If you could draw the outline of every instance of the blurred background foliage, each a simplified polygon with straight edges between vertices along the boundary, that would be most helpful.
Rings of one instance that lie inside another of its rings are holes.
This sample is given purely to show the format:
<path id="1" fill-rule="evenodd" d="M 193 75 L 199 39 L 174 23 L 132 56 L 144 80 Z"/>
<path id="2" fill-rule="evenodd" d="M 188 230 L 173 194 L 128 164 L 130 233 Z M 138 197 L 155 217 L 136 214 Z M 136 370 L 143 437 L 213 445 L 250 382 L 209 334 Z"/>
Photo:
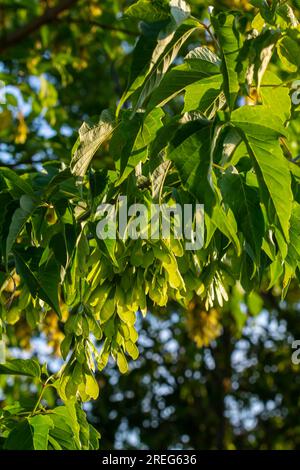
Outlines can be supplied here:
<path id="1" fill-rule="evenodd" d="M 140 359 L 131 365 L 129 374 L 121 376 L 112 364 L 98 376 L 101 392 L 99 400 L 87 405 L 90 420 L 101 432 L 100 448 L 205 449 L 300 449 L 300 427 L 298 422 L 300 367 L 292 364 L 292 342 L 300 337 L 299 309 L 300 290 L 292 285 L 285 301 L 281 301 L 279 292 L 255 294 L 245 300 L 237 288 L 232 292 L 231 299 L 224 309 L 205 312 L 194 301 L 187 315 L 171 306 L 164 310 L 153 310 L 145 320 L 140 320 Z M 80 123 L 100 114 L 102 109 L 114 107 L 126 85 L 130 62 L 129 58 L 138 33 L 138 25 L 134 28 L 120 13 L 133 2 L 119 0 L 0 0 L 0 80 L 4 81 L 6 102 L 0 106 L 0 164 L 20 170 L 40 167 L 43 162 L 51 160 L 68 162 Z M 24 357 L 39 356 L 54 372 L 61 364 L 58 349 L 63 336 L 57 316 L 49 312 L 39 330 L 33 332 L 28 318 L 11 318 L 8 334 L 11 342 L 11 355 Z M 1 377 L 0 382 L 0 407 L 17 402 L 35 402 L 37 393 L 34 385 L 26 379 Z M 254 10 L 248 1 L 224 0 L 213 1 L 189 0 L 194 14 L 205 21 L 209 4 L 219 9 L 244 9 L 252 19 Z M 49 391 L 45 399 L 53 407 L 57 398 Z M 294 7 L 300 8 L 299 0 L 293 0 Z"/>

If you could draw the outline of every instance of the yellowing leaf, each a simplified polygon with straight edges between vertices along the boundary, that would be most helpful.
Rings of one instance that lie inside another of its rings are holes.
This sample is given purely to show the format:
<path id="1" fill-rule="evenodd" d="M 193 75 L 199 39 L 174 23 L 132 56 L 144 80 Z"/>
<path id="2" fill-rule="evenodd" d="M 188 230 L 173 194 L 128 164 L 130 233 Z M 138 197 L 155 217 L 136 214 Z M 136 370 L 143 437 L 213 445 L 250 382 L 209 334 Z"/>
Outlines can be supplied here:
<path id="1" fill-rule="evenodd" d="M 24 144 L 26 141 L 28 132 L 28 128 L 25 121 L 24 117 L 22 113 L 19 113 L 18 116 L 18 121 L 19 121 L 17 129 L 17 133 L 15 139 L 15 143 L 18 144 Z"/>
<path id="2" fill-rule="evenodd" d="M 99 394 L 99 387 L 97 382 L 94 376 L 92 375 L 85 375 L 85 381 L 86 379 L 85 387 L 85 391 L 87 395 L 91 398 L 95 400 L 98 398 Z"/>
<path id="3" fill-rule="evenodd" d="M 117 364 L 119 369 L 122 374 L 125 374 L 127 371 L 128 373 L 128 365 L 127 361 L 123 352 L 119 351 L 117 354 Z"/>

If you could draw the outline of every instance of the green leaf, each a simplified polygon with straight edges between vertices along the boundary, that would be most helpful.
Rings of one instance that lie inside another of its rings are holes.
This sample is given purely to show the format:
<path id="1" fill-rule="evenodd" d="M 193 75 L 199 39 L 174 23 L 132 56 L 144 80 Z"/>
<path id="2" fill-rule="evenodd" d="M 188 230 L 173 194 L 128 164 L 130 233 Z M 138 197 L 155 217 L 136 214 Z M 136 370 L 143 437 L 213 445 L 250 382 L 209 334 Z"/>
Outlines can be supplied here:
<path id="1" fill-rule="evenodd" d="M 285 134 L 285 130 L 280 120 L 270 112 L 270 108 L 263 106 L 245 106 L 233 112 L 232 117 L 232 123 L 238 128 L 243 131 L 246 144 L 254 165 L 265 206 L 268 209 L 270 201 L 272 202 L 286 240 L 288 241 L 289 237 L 289 222 L 291 217 L 293 196 L 291 188 L 291 176 L 288 162 L 283 155 L 279 142 L 279 137 Z"/>
<path id="2" fill-rule="evenodd" d="M 277 14 L 284 19 L 284 20 L 287 24 L 288 25 L 294 27 L 292 28 L 297 28 L 298 25 L 299 27 L 299 23 L 297 18 L 294 12 L 292 7 L 288 4 L 281 1 L 277 9 Z"/>
<path id="3" fill-rule="evenodd" d="M 274 49 L 274 43 L 276 42 L 276 38 L 272 38 L 271 41 L 272 41 L 270 45 L 270 39 L 267 43 L 262 49 L 260 52 L 258 62 L 258 66 L 256 71 L 256 75 L 257 91 L 260 92 L 262 80 L 263 80 L 265 74 L 273 55 Z"/>
<path id="4" fill-rule="evenodd" d="M 236 27 L 236 17 L 232 14 L 219 13 L 220 14 L 212 18 L 212 23 L 219 40 L 222 56 L 222 67 L 221 67 L 224 79 L 224 91 L 229 108 L 233 111 L 239 90 L 239 83 L 237 71 L 237 64 L 240 47 L 239 34 Z"/>
<path id="5" fill-rule="evenodd" d="M 279 116 L 280 120 L 284 122 L 290 118 L 291 110 L 291 104 L 290 91 L 289 87 L 285 85 L 279 77 L 275 74 L 271 72 L 267 71 L 264 76 L 260 90 L 260 94 L 264 105 L 270 107 L 270 114 L 277 115 Z"/>
<path id="6" fill-rule="evenodd" d="M 65 416 L 69 421 L 70 427 L 72 428 L 78 448 L 82 448 L 82 443 L 80 438 L 81 428 L 84 424 L 84 416 L 86 418 L 85 413 L 81 409 L 79 404 L 75 401 L 68 401 L 65 407 L 59 407 L 55 410 Z M 79 422 L 79 415 L 82 418 Z"/>
<path id="7" fill-rule="evenodd" d="M 90 374 L 86 374 L 88 375 L 85 375 L 85 391 L 86 395 L 92 399 L 96 400 L 98 398 L 99 394 L 99 387 L 94 375 Z"/>
<path id="8" fill-rule="evenodd" d="M 4 167 L 0 167 L 0 174 L 6 181 L 8 185 L 8 187 L 12 192 L 14 196 L 19 197 L 23 194 L 27 194 L 31 196 L 35 196 L 33 190 L 31 186 L 25 179 L 20 176 L 15 172 L 14 171 Z"/>
<path id="9" fill-rule="evenodd" d="M 76 176 L 84 176 L 90 164 L 93 157 L 102 144 L 109 138 L 113 131 L 114 127 L 113 118 L 108 110 L 104 110 L 101 114 L 99 123 L 93 126 L 89 126 L 85 121 L 79 129 L 79 139 L 75 145 L 72 153 L 71 168 L 72 173 Z"/>
<path id="10" fill-rule="evenodd" d="M 63 341 L 61 342 L 60 347 L 61 355 L 65 361 L 70 351 L 71 346 L 73 339 L 73 335 L 71 334 L 66 334 L 66 335 Z"/>
<path id="11" fill-rule="evenodd" d="M 0 364 L 0 375 L 8 374 L 9 375 L 22 375 L 32 377 L 40 377 L 41 371 L 40 367 L 38 363 L 35 359 L 12 359 Z"/>
<path id="12" fill-rule="evenodd" d="M 75 405 L 76 418 L 78 422 L 79 428 L 79 437 L 82 450 L 88 450 L 89 448 L 89 442 L 90 432 L 89 425 L 87 421 L 85 412 L 84 412 L 79 404 Z"/>
<path id="13" fill-rule="evenodd" d="M 79 439 L 78 437 L 79 427 L 76 419 L 74 422 L 74 418 L 66 406 L 60 406 L 52 409 L 50 416 L 53 423 L 54 427 L 49 429 L 49 441 L 54 439 L 63 450 L 76 450 L 80 449 Z"/>
<path id="14" fill-rule="evenodd" d="M 224 203 L 229 205 L 233 212 L 238 226 L 238 230 L 243 233 L 246 241 L 248 243 L 252 250 L 257 262 L 259 263 L 261 248 L 265 229 L 264 226 L 264 220 L 260 205 L 259 194 L 255 189 L 247 185 L 244 176 L 236 172 L 237 173 L 225 173 L 220 180 L 220 185 L 223 197 Z"/>
<path id="15" fill-rule="evenodd" d="M 144 163 L 147 159 L 149 147 L 151 143 L 155 138 L 158 131 L 162 126 L 162 117 L 164 116 L 164 112 L 159 108 L 153 110 L 145 117 L 144 121 L 140 121 L 140 126 L 133 143 L 133 144 L 131 149 L 130 141 L 132 136 L 124 134 L 124 146 L 123 150 L 120 154 L 121 158 L 118 167 L 120 167 L 120 177 L 116 183 L 117 186 L 123 183 L 140 162 Z M 139 117 L 143 118 L 143 115 Z M 140 114 L 139 112 L 136 117 Z"/>
<path id="16" fill-rule="evenodd" d="M 47 185 L 44 192 L 44 198 L 49 198 L 53 193 L 59 189 L 59 186 L 72 178 L 72 174 L 69 168 L 60 171 L 52 177 L 52 178 Z"/>
<path id="17" fill-rule="evenodd" d="M 252 292 L 248 294 L 246 300 L 248 308 L 250 312 L 253 316 L 256 316 L 260 314 L 263 308 L 263 304 L 264 305 L 262 297 L 255 292 Z"/>
<path id="18" fill-rule="evenodd" d="M 99 439 L 101 439 L 101 436 L 99 432 L 90 424 L 89 425 L 89 450 L 98 450 L 99 448 Z"/>
<path id="19" fill-rule="evenodd" d="M 263 18 L 268 22 L 272 23 L 274 18 L 275 10 L 276 12 L 277 1 L 272 2 L 272 6 L 270 9 L 269 3 L 265 0 L 251 0 L 250 3 L 254 6 L 260 9 L 260 12 Z"/>
<path id="20" fill-rule="evenodd" d="M 98 431 L 94 427 L 89 424 L 87 420 L 86 413 L 82 409 L 78 402 L 75 406 L 76 411 L 76 415 L 79 427 L 79 437 L 82 450 L 95 450 L 99 448 L 99 441 L 100 435 Z"/>
<path id="21" fill-rule="evenodd" d="M 171 15 L 173 19 L 178 25 L 180 24 L 185 20 L 190 17 L 191 11 L 191 9 L 188 3 L 184 0 L 169 0 Z"/>
<path id="22" fill-rule="evenodd" d="M 183 64 L 173 68 L 166 73 L 159 86 L 153 93 L 151 97 L 147 106 L 147 111 L 159 106 L 160 107 L 165 106 L 169 101 L 175 97 L 180 93 L 183 92 L 186 87 L 191 84 L 198 81 L 203 77 L 202 73 L 196 70 L 191 70 L 188 64 Z"/>
<path id="23" fill-rule="evenodd" d="M 144 113 L 139 112 L 130 120 L 130 112 L 125 110 L 122 114 L 122 118 L 118 126 L 111 139 L 110 144 L 109 150 L 113 157 L 116 162 L 116 166 L 121 176 L 126 168 L 129 158 L 130 158 L 135 141 L 143 123 Z"/>
<path id="24" fill-rule="evenodd" d="M 203 79 L 197 82 L 186 87 L 184 102 L 184 107 L 183 112 L 188 112 L 196 110 L 207 116 L 209 119 L 214 116 L 214 115 L 219 108 L 223 106 L 224 102 L 224 96 L 222 91 L 221 93 L 222 79 L 222 75 L 215 75 L 215 76 Z"/>
<path id="25" fill-rule="evenodd" d="M 279 40 L 277 44 L 277 51 L 280 59 L 283 66 L 287 71 L 292 73 L 297 71 L 300 66 L 300 49 L 299 45 L 295 40 L 288 36 L 285 36 Z"/>
<path id="26" fill-rule="evenodd" d="M 149 72 L 147 73 L 142 85 L 137 92 L 138 97 L 135 104 L 134 112 L 143 106 L 144 102 L 151 94 L 155 88 L 157 88 L 165 74 L 174 60 L 183 45 L 191 35 L 194 32 L 199 28 L 198 22 L 190 21 L 181 25 L 175 33 L 170 42 L 156 60 L 155 54 L 161 51 L 154 51 L 152 61 L 154 58 L 155 62 L 151 67 Z"/>
<path id="27" fill-rule="evenodd" d="M 135 96 L 135 102 L 133 112 L 133 114 L 139 109 L 143 107 L 144 102 L 159 85 L 183 45 L 193 32 L 200 28 L 199 22 L 189 19 L 177 28 L 177 24 L 172 24 L 167 33 L 161 35 L 153 52 L 150 63 L 138 76 L 124 94 L 120 101 L 117 112 L 118 115 L 122 106 L 134 92 Z"/>
<path id="28" fill-rule="evenodd" d="M 10 225 L 9 230 L 8 236 L 6 242 L 6 256 L 7 258 L 18 236 L 22 230 L 26 223 L 34 212 L 37 206 L 37 202 L 31 197 L 25 194 L 20 197 L 20 208 L 17 209 L 14 214 Z"/>
<path id="29" fill-rule="evenodd" d="M 125 342 L 126 351 L 134 361 L 135 360 L 139 357 L 139 351 L 137 347 L 132 341 L 129 340 Z"/>
<path id="30" fill-rule="evenodd" d="M 4 445 L 4 450 L 34 450 L 33 439 L 33 434 L 32 429 L 26 419 L 18 424 L 12 429 L 7 438 Z"/>
<path id="31" fill-rule="evenodd" d="M 3 248 L 5 248 L 6 240 L 8 233 L 7 225 L 10 223 L 12 215 L 9 215 L 12 213 L 16 203 L 17 202 L 12 199 L 12 197 L 9 193 L 5 191 L 0 193 L 0 202 L 1 206 L 3 209 L 0 213 L 0 254 Z"/>
<path id="32" fill-rule="evenodd" d="M 21 276 L 23 280 L 27 285 L 33 297 L 37 296 L 43 300 L 60 315 L 60 311 L 58 299 L 58 288 L 60 276 L 59 268 L 54 259 L 50 258 L 42 267 L 37 274 L 33 272 L 29 266 L 24 260 L 20 253 L 15 251 L 14 254 L 16 262 L 17 271 Z"/>
<path id="33" fill-rule="evenodd" d="M 159 23 L 148 25 L 145 23 L 141 23 L 140 26 L 141 31 L 141 35 L 138 40 L 132 54 L 132 61 L 130 69 L 129 80 L 129 84 L 133 84 L 137 80 L 136 84 L 142 79 L 144 71 L 147 70 L 148 65 L 151 60 L 152 55 L 157 45 L 158 40 L 158 36 L 162 28 L 162 24 Z M 122 104 L 123 104 L 122 100 L 126 95 L 126 91 L 123 96 L 119 107 L 121 108 Z"/>
<path id="34" fill-rule="evenodd" d="M 48 450 L 48 444 L 49 430 L 54 427 L 53 421 L 51 420 L 50 416 L 44 415 L 37 415 L 29 418 L 28 417 L 28 421 L 33 431 L 33 446 L 35 450 Z"/>
<path id="35" fill-rule="evenodd" d="M 153 172 L 151 175 L 152 191 L 152 198 L 155 202 L 155 200 L 159 200 L 160 195 L 161 195 L 167 174 L 170 168 L 170 161 L 163 161 Z M 143 257 L 146 263 L 146 261 L 145 256 L 143 253 Z M 141 261 L 140 257 L 138 261 Z"/>
<path id="36" fill-rule="evenodd" d="M 290 226 L 290 242 L 288 246 L 288 253 L 286 261 L 295 271 L 297 267 L 300 267 L 300 239 L 299 235 L 300 231 L 300 204 L 294 201 L 293 207 Z"/>
<path id="37" fill-rule="evenodd" d="M 276 284 L 281 277 L 283 273 L 283 264 L 281 254 L 280 256 L 280 252 L 276 257 L 276 259 L 271 263 L 269 273 L 269 282 L 268 289 L 270 289 L 276 285 Z"/>
<path id="38" fill-rule="evenodd" d="M 229 209 L 226 213 L 220 205 L 216 205 L 213 209 L 211 216 L 206 212 L 206 220 L 209 220 L 213 227 L 216 228 L 227 237 L 229 241 L 231 241 L 236 250 L 238 257 L 241 253 L 241 248 L 239 239 L 237 235 L 237 226 L 235 218 L 231 209 Z"/>
<path id="39" fill-rule="evenodd" d="M 108 259 L 112 261 L 115 266 L 118 267 L 118 261 L 115 254 L 116 248 L 116 239 L 112 238 L 103 239 L 103 240 L 98 237 L 96 231 L 96 225 L 98 224 L 90 224 L 89 226 L 98 246 L 100 250 Z"/>
<path id="40" fill-rule="evenodd" d="M 226 126 L 223 130 L 224 130 L 221 151 L 222 158 L 220 159 L 219 163 L 225 170 L 231 166 L 236 166 L 241 158 L 247 154 L 247 150 L 239 131 L 233 127 Z"/>
<path id="41" fill-rule="evenodd" d="M 59 443 L 58 443 L 56 439 L 55 439 L 50 435 L 48 435 L 48 441 L 50 446 L 52 446 L 47 450 L 52 450 L 53 447 L 53 450 L 62 450 L 62 448 Z"/>
<path id="42" fill-rule="evenodd" d="M 125 10 L 125 15 L 129 17 L 138 19 L 138 20 L 150 23 L 158 22 L 166 20 L 170 17 L 170 8 L 168 0 L 138 0 L 138 1 Z"/>
<path id="43" fill-rule="evenodd" d="M 117 363 L 119 370 L 122 374 L 124 374 L 128 372 L 128 364 L 126 358 L 124 354 L 120 349 L 117 354 Z"/>
<path id="44" fill-rule="evenodd" d="M 193 70 L 201 72 L 204 76 L 219 74 L 221 70 L 222 61 L 211 49 L 205 46 L 201 46 L 193 49 L 188 53 L 184 59 L 188 66 Z"/>
<path id="45" fill-rule="evenodd" d="M 210 152 L 211 138 L 211 128 L 206 126 L 195 132 L 186 139 L 172 151 L 168 155 L 168 159 L 174 162 L 184 187 L 201 203 L 208 203 L 210 206 L 214 197 L 211 176 L 212 168 L 212 164 Z"/>
<path id="46" fill-rule="evenodd" d="M 173 68 L 168 72 L 165 75 L 158 88 L 153 92 L 146 110 L 149 110 L 156 106 L 163 106 L 173 98 L 184 90 L 187 86 L 199 81 L 204 78 L 210 77 L 214 75 L 220 74 L 220 67 L 221 61 L 211 50 L 206 47 L 199 47 L 192 50 L 185 58 L 185 63 Z"/>

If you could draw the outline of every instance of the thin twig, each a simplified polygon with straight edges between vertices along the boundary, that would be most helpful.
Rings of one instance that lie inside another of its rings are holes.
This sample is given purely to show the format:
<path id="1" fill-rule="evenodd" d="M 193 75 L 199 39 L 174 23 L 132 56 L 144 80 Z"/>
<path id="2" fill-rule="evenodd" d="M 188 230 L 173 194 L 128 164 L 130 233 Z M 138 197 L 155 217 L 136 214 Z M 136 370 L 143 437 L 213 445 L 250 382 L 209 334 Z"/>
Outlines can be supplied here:
<path id="1" fill-rule="evenodd" d="M 137 32 L 123 28 L 121 28 L 107 24 L 104 24 L 94 20 L 84 20 L 66 19 L 69 23 L 78 24 L 78 25 L 89 24 L 89 25 L 98 27 L 104 30 L 108 30 L 109 31 L 122 33 L 128 35 L 135 37 L 140 34 Z"/>
<path id="2" fill-rule="evenodd" d="M 79 1 L 77 0 L 65 0 L 60 2 L 57 6 L 51 8 L 47 8 L 44 13 L 40 16 L 35 18 L 31 21 L 13 32 L 7 36 L 0 38 L 0 53 L 18 44 L 32 34 L 40 29 L 44 25 L 48 24 L 56 20 L 61 13 L 66 10 L 69 9 Z"/>

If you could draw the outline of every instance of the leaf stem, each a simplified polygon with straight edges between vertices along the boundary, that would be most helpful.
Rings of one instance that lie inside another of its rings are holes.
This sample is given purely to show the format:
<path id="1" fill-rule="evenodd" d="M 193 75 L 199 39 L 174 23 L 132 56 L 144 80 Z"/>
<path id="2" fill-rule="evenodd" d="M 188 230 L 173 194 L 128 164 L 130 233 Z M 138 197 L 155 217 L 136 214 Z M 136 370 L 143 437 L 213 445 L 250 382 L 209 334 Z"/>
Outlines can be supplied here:
<path id="1" fill-rule="evenodd" d="M 46 382 L 42 384 L 42 389 L 37 401 L 31 414 L 32 415 L 36 414 L 37 410 L 40 405 L 42 399 L 45 391 L 47 388 L 52 386 L 52 384 L 49 384 L 49 382 L 52 378 L 52 376 L 50 376 L 46 381 Z"/>

